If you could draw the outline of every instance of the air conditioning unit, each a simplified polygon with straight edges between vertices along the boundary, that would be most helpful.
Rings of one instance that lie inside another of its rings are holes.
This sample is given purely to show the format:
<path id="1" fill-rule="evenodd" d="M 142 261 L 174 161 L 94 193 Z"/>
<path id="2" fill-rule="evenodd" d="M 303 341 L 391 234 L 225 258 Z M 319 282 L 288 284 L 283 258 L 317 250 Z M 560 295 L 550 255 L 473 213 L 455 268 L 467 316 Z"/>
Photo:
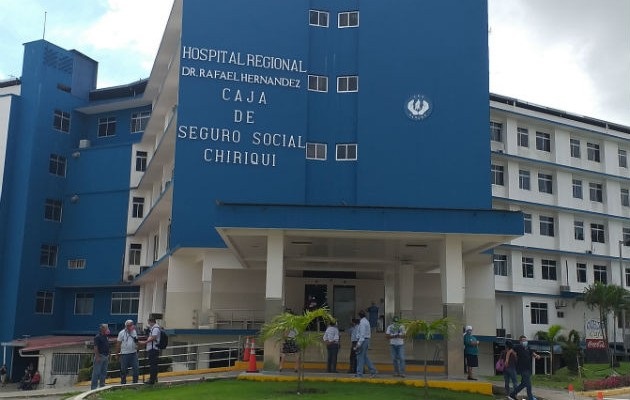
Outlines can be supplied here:
<path id="1" fill-rule="evenodd" d="M 560 292 L 570 292 L 571 290 L 570 286 L 566 285 L 560 285 Z"/>
<path id="2" fill-rule="evenodd" d="M 140 269 L 140 274 L 141 274 L 147 271 L 150 267 L 151 266 L 141 266 Z"/>
<path id="3" fill-rule="evenodd" d="M 81 139 L 79 142 L 79 148 L 86 148 L 90 147 L 91 143 L 90 140 L 86 139 Z"/>

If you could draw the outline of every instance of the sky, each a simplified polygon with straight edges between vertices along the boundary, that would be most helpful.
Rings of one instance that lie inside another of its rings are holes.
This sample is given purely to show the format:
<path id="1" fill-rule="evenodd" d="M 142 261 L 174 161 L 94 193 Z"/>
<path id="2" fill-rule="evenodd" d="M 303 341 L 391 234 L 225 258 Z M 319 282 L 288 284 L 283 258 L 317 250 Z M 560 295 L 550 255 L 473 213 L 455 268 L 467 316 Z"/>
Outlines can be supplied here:
<path id="1" fill-rule="evenodd" d="M 630 126 L 630 0 L 488 0 L 489 18 L 490 92 L 573 113 Z M 99 62 L 98 87 L 121 85 L 148 77 L 151 69 L 173 0 L 0 0 L 0 80 L 21 76 L 23 43 L 43 38 L 65 49 L 75 49 Z"/>

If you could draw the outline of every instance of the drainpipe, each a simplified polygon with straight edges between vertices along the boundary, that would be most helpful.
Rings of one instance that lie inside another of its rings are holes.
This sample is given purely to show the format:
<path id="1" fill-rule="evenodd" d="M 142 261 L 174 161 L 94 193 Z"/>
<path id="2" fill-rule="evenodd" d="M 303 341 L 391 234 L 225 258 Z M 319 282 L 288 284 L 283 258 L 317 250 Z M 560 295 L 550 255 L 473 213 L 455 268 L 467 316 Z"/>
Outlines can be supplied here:
<path id="1" fill-rule="evenodd" d="M 23 354 L 23 349 L 19 349 L 19 353 L 20 357 L 27 358 L 43 358 L 44 362 L 43 367 L 40 371 L 40 373 L 42 381 L 44 380 L 45 374 L 46 360 L 46 356 L 42 354 L 35 354 L 31 355 Z"/>

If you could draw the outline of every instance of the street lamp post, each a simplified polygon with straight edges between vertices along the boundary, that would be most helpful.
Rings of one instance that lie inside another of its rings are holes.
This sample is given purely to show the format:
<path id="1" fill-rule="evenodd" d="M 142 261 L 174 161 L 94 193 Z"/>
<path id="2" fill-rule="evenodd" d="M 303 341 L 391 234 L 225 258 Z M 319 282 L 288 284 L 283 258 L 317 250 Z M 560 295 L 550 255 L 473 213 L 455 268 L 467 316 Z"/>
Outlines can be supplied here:
<path id="1" fill-rule="evenodd" d="M 619 256 L 620 278 L 620 286 L 624 289 L 624 278 L 623 258 L 622 253 L 623 245 L 628 244 L 628 242 L 620 239 L 619 244 Z M 625 333 L 626 321 L 625 317 L 626 315 L 625 308 L 625 304 L 622 310 L 621 314 L 622 332 L 622 339 L 623 359 L 627 361 L 627 357 L 628 355 L 626 351 L 625 340 Z"/>

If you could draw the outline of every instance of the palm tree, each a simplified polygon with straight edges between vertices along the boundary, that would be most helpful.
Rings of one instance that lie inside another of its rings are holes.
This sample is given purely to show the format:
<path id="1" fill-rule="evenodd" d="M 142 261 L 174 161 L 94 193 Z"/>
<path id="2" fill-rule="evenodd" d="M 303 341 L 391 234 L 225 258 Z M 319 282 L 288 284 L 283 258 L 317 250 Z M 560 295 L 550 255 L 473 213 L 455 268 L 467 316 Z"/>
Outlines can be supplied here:
<path id="1" fill-rule="evenodd" d="M 549 327 L 547 331 L 540 331 L 536 334 L 539 340 L 544 340 L 548 342 L 550 348 L 551 374 L 553 376 L 553 369 L 554 363 L 553 359 L 554 355 L 554 344 L 558 341 L 559 337 L 559 333 L 563 328 L 561 325 L 555 324 Z"/>
<path id="2" fill-rule="evenodd" d="M 280 343 L 286 340 L 287 334 L 291 332 L 295 333 L 294 339 L 298 348 L 298 363 L 297 367 L 298 375 L 298 379 L 297 394 L 303 393 L 304 373 L 303 362 L 305 349 L 314 345 L 322 345 L 322 337 L 320 332 L 308 331 L 308 327 L 313 321 L 322 320 L 327 323 L 334 320 L 327 307 L 325 307 L 310 311 L 306 310 L 303 315 L 297 315 L 289 312 L 285 312 L 276 316 L 269 322 L 264 324 L 259 335 L 262 341 L 273 339 Z"/>
<path id="3" fill-rule="evenodd" d="M 428 382 L 427 371 L 428 361 L 429 343 L 436 335 L 440 335 L 445 338 L 448 337 L 449 331 L 453 328 L 453 324 L 445 317 L 440 319 L 432 321 L 418 320 L 402 320 L 401 324 L 405 326 L 406 336 L 412 338 L 421 335 L 423 336 L 425 345 L 424 346 L 424 392 L 425 398 L 428 397 Z"/>

